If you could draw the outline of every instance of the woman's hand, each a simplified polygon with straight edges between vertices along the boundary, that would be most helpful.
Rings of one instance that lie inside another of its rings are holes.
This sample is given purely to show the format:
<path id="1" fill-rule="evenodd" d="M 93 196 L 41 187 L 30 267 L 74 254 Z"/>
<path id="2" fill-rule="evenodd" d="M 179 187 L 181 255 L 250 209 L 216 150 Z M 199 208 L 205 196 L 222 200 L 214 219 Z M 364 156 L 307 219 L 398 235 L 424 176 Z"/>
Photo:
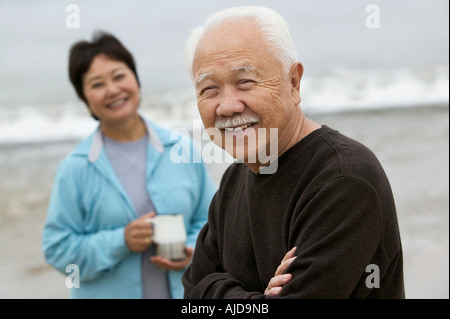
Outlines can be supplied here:
<path id="1" fill-rule="evenodd" d="M 144 251 L 148 249 L 152 243 L 153 229 L 149 220 L 155 216 L 155 212 L 151 212 L 140 217 L 129 223 L 125 228 L 124 235 L 126 244 L 131 251 L 136 252 L 140 252 Z"/>
<path id="2" fill-rule="evenodd" d="M 296 250 L 296 246 L 286 253 L 286 254 L 277 269 L 274 276 L 270 281 L 264 293 L 266 295 L 273 296 L 278 295 L 281 291 L 283 286 L 289 282 L 292 278 L 292 274 L 283 274 L 284 272 L 296 257 L 294 254 Z"/>
<path id="3" fill-rule="evenodd" d="M 165 258 L 161 256 L 156 256 L 150 257 L 150 260 L 156 265 L 165 270 L 175 270 L 175 271 L 184 269 L 189 263 L 191 261 L 193 253 L 193 248 L 189 247 L 185 247 L 184 249 L 185 255 L 186 253 L 186 258 L 180 261 L 173 261 L 167 258 Z"/>

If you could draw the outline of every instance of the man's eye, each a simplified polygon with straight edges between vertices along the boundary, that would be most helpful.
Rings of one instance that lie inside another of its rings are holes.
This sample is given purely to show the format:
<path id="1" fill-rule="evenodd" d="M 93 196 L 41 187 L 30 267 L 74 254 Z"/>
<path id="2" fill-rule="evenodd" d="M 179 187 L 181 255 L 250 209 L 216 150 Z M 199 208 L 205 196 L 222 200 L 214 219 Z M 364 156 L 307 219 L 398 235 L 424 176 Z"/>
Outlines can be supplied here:
<path id="1" fill-rule="evenodd" d="M 213 91 L 217 90 L 217 87 L 213 86 L 209 86 L 207 87 L 202 90 L 201 89 L 200 95 L 208 94 L 213 92 Z"/>
<path id="2" fill-rule="evenodd" d="M 256 82 L 250 79 L 243 79 L 238 82 L 238 85 L 243 88 L 249 88 Z"/>

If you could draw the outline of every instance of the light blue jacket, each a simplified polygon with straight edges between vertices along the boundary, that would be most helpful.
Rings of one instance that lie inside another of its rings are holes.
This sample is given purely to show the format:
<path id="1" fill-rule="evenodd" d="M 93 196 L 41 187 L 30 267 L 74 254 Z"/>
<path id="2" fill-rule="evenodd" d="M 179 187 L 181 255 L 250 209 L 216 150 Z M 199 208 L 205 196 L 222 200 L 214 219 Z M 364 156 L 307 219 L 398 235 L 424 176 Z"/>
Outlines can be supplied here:
<path id="1" fill-rule="evenodd" d="M 71 298 L 125 298 L 130 299 L 143 297 L 141 274 L 141 254 L 132 252 L 127 248 L 124 238 L 124 227 L 138 216 L 130 199 L 123 188 L 110 163 L 102 144 L 101 132 L 98 128 L 92 135 L 82 141 L 76 148 L 61 164 L 57 173 L 50 201 L 46 223 L 43 232 L 42 248 L 47 262 L 66 276 L 75 274 L 71 270 L 65 271 L 67 266 L 73 264 L 79 266 L 80 288 L 71 288 Z M 157 214 L 183 213 L 187 233 L 187 246 L 194 247 L 198 233 L 207 220 L 207 214 L 210 202 L 217 189 L 203 163 L 175 163 L 170 156 L 172 145 L 183 152 L 183 156 L 191 157 L 196 150 L 190 138 L 171 139 L 170 132 L 149 121 L 145 121 L 149 135 L 149 144 L 147 158 L 147 189 Z M 168 271 L 168 278 L 172 298 L 183 298 L 183 288 L 181 280 L 183 271 Z"/>

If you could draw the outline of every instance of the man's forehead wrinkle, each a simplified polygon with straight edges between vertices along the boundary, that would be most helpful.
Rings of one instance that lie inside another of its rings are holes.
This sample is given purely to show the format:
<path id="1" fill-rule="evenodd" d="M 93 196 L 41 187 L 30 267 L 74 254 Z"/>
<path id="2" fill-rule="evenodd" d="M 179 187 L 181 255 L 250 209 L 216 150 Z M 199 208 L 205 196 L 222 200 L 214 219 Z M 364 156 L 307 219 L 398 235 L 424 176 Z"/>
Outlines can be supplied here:
<path id="1" fill-rule="evenodd" d="M 211 72 L 211 69 L 215 68 L 215 65 L 221 65 L 224 67 L 228 64 L 232 64 L 231 70 L 236 71 L 246 71 L 248 72 L 256 70 L 258 67 L 256 62 L 250 62 L 253 57 L 250 52 L 233 50 L 235 51 L 224 51 L 216 53 L 204 54 L 203 56 L 199 56 L 198 63 L 198 69 L 197 76 L 203 73 Z"/>
<path id="2" fill-rule="evenodd" d="M 202 64 L 207 63 L 212 63 L 216 62 L 220 60 L 225 60 L 236 59 L 236 60 L 244 58 L 252 58 L 253 56 L 252 52 L 244 49 L 240 49 L 236 47 L 226 48 L 220 50 L 216 49 L 210 50 L 203 50 L 199 52 L 198 56 Z"/>

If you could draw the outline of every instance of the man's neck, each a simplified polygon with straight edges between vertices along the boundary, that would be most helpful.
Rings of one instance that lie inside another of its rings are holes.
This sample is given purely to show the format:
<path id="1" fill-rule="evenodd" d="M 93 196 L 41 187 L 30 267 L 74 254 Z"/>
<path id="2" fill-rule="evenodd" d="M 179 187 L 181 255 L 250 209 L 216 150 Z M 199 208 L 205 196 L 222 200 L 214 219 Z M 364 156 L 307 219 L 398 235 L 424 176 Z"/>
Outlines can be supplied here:
<path id="1" fill-rule="evenodd" d="M 295 127 L 293 134 L 291 134 L 289 139 L 287 143 L 280 149 L 278 149 L 278 154 L 274 158 L 270 158 L 269 162 L 263 163 L 245 163 L 251 169 L 253 173 L 258 174 L 256 173 L 260 172 L 261 167 L 265 167 L 270 165 L 273 161 L 278 159 L 285 152 L 296 144 L 301 140 L 314 131 L 322 127 L 320 125 L 309 119 L 304 116 L 303 112 L 301 112 L 299 120 L 296 122 L 298 123 Z"/>

